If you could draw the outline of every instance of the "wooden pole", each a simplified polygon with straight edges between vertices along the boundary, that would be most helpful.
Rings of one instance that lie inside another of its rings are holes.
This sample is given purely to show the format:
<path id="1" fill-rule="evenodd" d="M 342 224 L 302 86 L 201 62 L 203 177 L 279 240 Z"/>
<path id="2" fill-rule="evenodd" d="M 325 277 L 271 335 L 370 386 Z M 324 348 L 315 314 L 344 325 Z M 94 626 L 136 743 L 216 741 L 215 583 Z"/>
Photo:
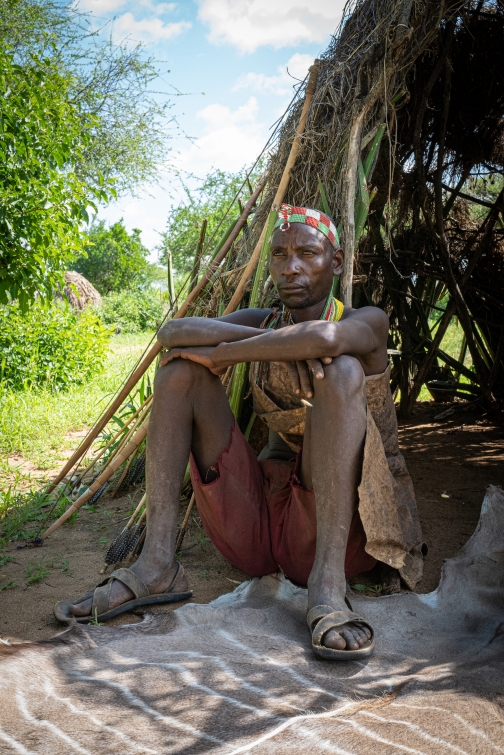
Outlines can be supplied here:
<path id="1" fill-rule="evenodd" d="M 341 286 L 343 303 L 347 306 L 352 306 L 352 286 L 355 248 L 355 199 L 357 183 L 358 165 L 360 154 L 360 145 L 365 111 L 363 110 L 354 120 L 350 129 L 345 182 L 346 208 L 343 225 L 344 231 L 344 244 L 345 252 L 343 272 L 341 278 Z"/>
<path id="2" fill-rule="evenodd" d="M 193 266 L 190 277 L 189 292 L 193 289 L 197 282 L 201 260 L 201 256 L 205 239 L 206 232 L 208 220 L 207 218 L 203 218 L 198 244 Z"/>
<path id="3" fill-rule="evenodd" d="M 304 102 L 300 118 L 288 158 L 272 204 L 272 210 L 277 211 L 282 203 L 301 144 L 301 140 L 305 129 L 308 113 L 316 87 L 320 65 L 320 61 L 316 60 L 309 70 L 309 75 Z M 258 263 L 265 238 L 269 217 L 269 213 L 259 238 L 250 259 L 230 302 L 224 311 L 224 315 L 234 312 L 237 308 L 253 275 Z"/>
<path id="4" fill-rule="evenodd" d="M 51 492 L 74 466 L 83 455 L 117 410 L 161 351 L 162 345 L 157 341 L 150 349 L 137 367 L 130 376 L 110 405 L 60 471 L 58 475 L 47 488 L 47 492 Z M 185 316 L 189 308 L 205 287 L 231 247 L 243 227 L 263 187 L 261 183 L 255 190 L 248 201 L 234 229 L 210 265 L 200 281 L 190 293 L 172 319 L 178 319 Z"/>
<path id="5" fill-rule="evenodd" d="M 175 300 L 175 293 L 173 273 L 173 266 L 172 253 L 170 249 L 167 249 L 167 264 L 168 286 L 168 295 L 169 299 L 170 307 L 173 307 Z"/>
<path id="6" fill-rule="evenodd" d="M 136 419 L 140 412 L 148 406 L 154 395 L 150 394 L 146 400 L 128 419 L 120 429 L 98 453 L 80 475 L 81 481 L 85 476 L 95 465 L 105 452 L 119 437 L 127 428 L 131 423 L 132 421 Z M 125 436 L 125 437 L 129 435 L 129 430 Z M 120 444 L 117 450 L 120 450 L 121 445 Z"/>
<path id="7" fill-rule="evenodd" d="M 187 526 L 191 512 L 195 502 L 195 496 L 193 492 L 189 503 L 176 541 L 175 552 L 178 552 L 182 544 Z"/>
<path id="8" fill-rule="evenodd" d="M 41 535 L 41 539 L 44 540 L 63 524 L 70 516 L 81 508 L 113 474 L 126 459 L 136 451 L 147 434 L 148 419 L 139 429 L 130 441 L 119 454 L 117 454 L 111 462 L 81 496 Z"/>

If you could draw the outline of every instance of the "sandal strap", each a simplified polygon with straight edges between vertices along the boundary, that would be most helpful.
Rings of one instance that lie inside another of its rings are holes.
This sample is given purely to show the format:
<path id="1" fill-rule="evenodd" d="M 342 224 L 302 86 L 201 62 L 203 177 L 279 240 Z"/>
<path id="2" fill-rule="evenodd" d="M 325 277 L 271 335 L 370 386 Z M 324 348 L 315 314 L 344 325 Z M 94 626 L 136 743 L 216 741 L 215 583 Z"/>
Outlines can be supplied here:
<path id="1" fill-rule="evenodd" d="M 133 593 L 136 599 L 142 598 L 147 596 L 151 593 L 148 588 L 140 577 L 130 569 L 126 568 L 120 568 L 111 573 L 109 580 L 117 579 L 127 586 Z"/>
<path id="2" fill-rule="evenodd" d="M 91 619 L 98 619 L 103 614 L 109 610 L 110 602 L 110 595 L 112 586 L 112 582 L 107 582 L 106 584 L 97 586 L 94 591 L 91 610 Z"/>
<path id="3" fill-rule="evenodd" d="M 316 606 L 308 612 L 307 618 L 307 622 L 312 632 L 312 640 L 315 645 L 321 645 L 324 635 L 329 631 L 350 623 L 365 627 L 370 630 L 372 637 L 374 636 L 374 631 L 370 624 L 362 617 L 352 611 L 334 610 L 329 606 Z"/>
<path id="4" fill-rule="evenodd" d="M 321 619 L 330 613 L 334 611 L 333 607 L 326 605 L 319 605 L 310 609 L 307 614 L 306 620 L 310 630 L 313 630 L 313 625 Z"/>
<path id="5" fill-rule="evenodd" d="M 110 576 L 96 587 L 94 591 L 91 612 L 93 619 L 98 618 L 103 614 L 110 610 L 110 597 L 112 586 L 114 580 L 120 581 L 132 591 L 136 599 L 148 596 L 150 594 L 149 590 L 143 581 L 130 569 L 120 568 L 112 572 Z"/>

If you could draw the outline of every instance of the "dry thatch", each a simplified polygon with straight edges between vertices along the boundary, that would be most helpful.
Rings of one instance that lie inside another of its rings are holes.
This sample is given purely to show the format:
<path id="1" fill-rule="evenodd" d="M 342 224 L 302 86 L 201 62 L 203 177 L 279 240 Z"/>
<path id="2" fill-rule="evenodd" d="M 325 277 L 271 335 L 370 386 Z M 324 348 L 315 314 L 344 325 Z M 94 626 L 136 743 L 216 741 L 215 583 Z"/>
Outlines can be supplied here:
<path id="1" fill-rule="evenodd" d="M 69 271 L 65 273 L 65 285 L 63 291 L 64 295 L 74 310 L 82 310 L 89 305 L 100 305 L 102 302 L 102 297 L 90 282 L 82 275 L 74 271 Z"/>
<path id="2" fill-rule="evenodd" d="M 411 411 L 422 384 L 439 373 L 438 359 L 447 361 L 440 347 L 445 330 L 455 314 L 460 320 L 475 370 L 470 376 L 474 391 L 453 384 L 446 389 L 449 395 L 481 396 L 489 407 L 496 408 L 495 398 L 504 399 L 504 306 L 501 294 L 504 282 L 504 192 L 488 192 L 488 197 L 472 196 L 466 186 L 485 180 L 502 188 L 504 159 L 504 11 L 502 1 L 357 0 L 348 5 L 341 25 L 321 60 L 318 82 L 298 160 L 288 188 L 287 200 L 293 204 L 326 207 L 339 224 L 347 261 L 340 294 L 352 305 L 376 304 L 390 315 L 393 333 L 390 345 L 401 350 L 402 355 L 394 358 L 393 387 L 401 387 L 401 410 Z M 286 160 L 301 107 L 301 98 L 291 108 L 279 134 L 276 151 L 270 161 L 267 174 L 268 189 L 251 229 L 252 241 L 258 236 Z M 449 296 L 446 312 L 435 332 L 428 319 L 443 293 Z M 243 246 L 228 263 L 229 268 L 242 262 L 247 255 Z M 352 274 L 358 274 L 361 285 L 352 295 Z M 217 298 L 228 295 L 221 278 Z M 450 360 L 451 376 L 462 371 Z"/>
<path id="3" fill-rule="evenodd" d="M 294 204 L 320 207 L 336 218 L 346 255 L 339 296 L 356 307 L 370 304 L 384 308 L 391 320 L 390 348 L 396 350 L 392 375 L 393 390 L 400 389 L 402 413 L 411 411 L 423 383 L 444 377 L 438 384 L 430 383 L 438 395 L 467 397 L 495 411 L 504 399 L 504 60 L 504 0 L 351 0 L 330 46 L 321 58 L 318 79 L 297 161 L 284 200 Z M 269 148 L 273 150 L 267 166 L 262 197 L 253 218 L 210 279 L 177 314 L 220 315 L 228 305 L 265 224 L 291 147 L 300 115 L 305 87 L 301 85 Z M 61 481 L 92 443 L 159 352 L 153 346 L 54 483 Z M 441 342 L 454 315 L 459 317 L 474 370 L 443 352 Z M 245 365 L 237 365 L 226 377 L 231 407 L 240 418 L 246 375 Z M 272 303 L 276 295 L 264 273 L 265 243 L 252 290 L 253 302 Z M 188 283 L 196 276 L 200 263 L 211 260 L 213 239 L 200 246 Z M 250 408 L 241 415 L 241 424 L 250 428 Z M 240 305 L 249 305 L 252 295 L 246 292 Z M 117 453 L 127 436 L 115 441 Z M 439 320 L 433 325 L 431 315 L 439 310 Z M 460 384 L 460 374 L 470 381 Z"/>

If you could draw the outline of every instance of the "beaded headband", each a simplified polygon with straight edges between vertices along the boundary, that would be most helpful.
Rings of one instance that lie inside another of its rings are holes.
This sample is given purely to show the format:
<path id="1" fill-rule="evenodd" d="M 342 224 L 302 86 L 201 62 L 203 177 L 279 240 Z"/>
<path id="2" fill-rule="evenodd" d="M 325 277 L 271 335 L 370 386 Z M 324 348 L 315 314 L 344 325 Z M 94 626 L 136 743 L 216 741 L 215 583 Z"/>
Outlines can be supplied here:
<path id="1" fill-rule="evenodd" d="M 279 227 L 283 232 L 289 229 L 291 223 L 301 223 L 313 227 L 323 233 L 328 239 L 334 248 L 339 248 L 339 239 L 335 225 L 329 217 L 318 210 L 313 209 L 282 204 L 278 212 L 278 216 L 274 226 L 274 231 Z"/>

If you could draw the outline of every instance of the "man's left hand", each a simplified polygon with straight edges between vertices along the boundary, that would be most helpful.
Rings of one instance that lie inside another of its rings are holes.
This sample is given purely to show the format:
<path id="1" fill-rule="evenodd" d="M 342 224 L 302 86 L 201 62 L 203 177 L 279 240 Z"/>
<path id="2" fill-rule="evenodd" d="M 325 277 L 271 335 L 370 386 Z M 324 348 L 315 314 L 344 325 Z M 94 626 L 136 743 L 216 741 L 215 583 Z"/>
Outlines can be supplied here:
<path id="1" fill-rule="evenodd" d="M 183 348 L 176 347 L 161 356 L 160 362 L 160 366 L 164 366 L 175 359 L 180 358 L 189 360 L 195 362 L 204 366 L 216 375 L 220 375 L 224 374 L 228 366 L 217 365 L 214 359 L 216 347 L 210 346 L 192 346 Z"/>
<path id="2" fill-rule="evenodd" d="M 329 365 L 332 361 L 332 357 L 324 357 L 320 359 L 312 359 L 293 362 L 283 362 L 288 372 L 294 392 L 298 395 L 310 398 L 313 396 L 314 388 L 314 381 L 319 380 L 324 378 L 324 365 Z"/>

